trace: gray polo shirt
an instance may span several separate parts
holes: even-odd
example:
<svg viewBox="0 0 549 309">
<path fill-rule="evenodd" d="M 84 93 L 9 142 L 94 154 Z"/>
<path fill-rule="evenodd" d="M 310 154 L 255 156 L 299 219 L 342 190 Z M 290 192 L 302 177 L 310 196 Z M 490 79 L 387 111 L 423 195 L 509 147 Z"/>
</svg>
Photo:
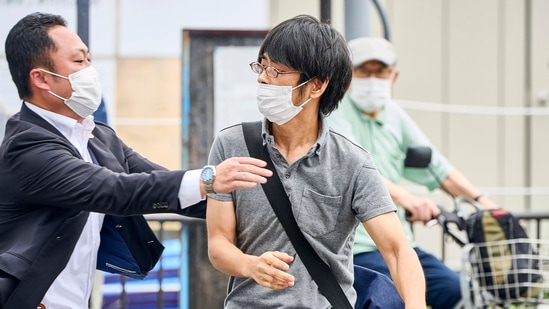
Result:
<svg viewBox="0 0 549 309">
<path fill-rule="evenodd" d="M 318 139 L 307 154 L 290 165 L 274 146 L 274 137 L 267 132 L 266 120 L 264 118 L 262 128 L 263 143 L 267 145 L 268 151 L 292 204 L 293 213 L 301 230 L 318 254 L 331 268 L 351 303 L 356 301 L 356 293 L 352 287 L 353 279 L 353 262 L 352 247 L 356 225 L 378 215 L 396 210 L 369 153 L 343 136 L 329 129 L 326 120 L 322 120 Z M 245 253 L 258 256 L 267 251 L 281 251 L 294 256 L 296 252 L 273 211 L 260 185 L 255 188 L 235 191 L 231 194 L 213 194 L 208 197 L 224 201 L 234 201 L 237 222 L 235 245 Z M 260 286 L 252 278 L 235 278 L 225 302 L 225 308 L 329 308 L 330 304 L 320 292 L 299 257 L 297 255 L 288 272 L 296 278 L 294 287 L 278 290 L 274 290 Z M 242 132 L 242 126 L 238 124 L 220 131 L 211 148 L 209 163 L 215 165 L 230 157 L 249 156 Z"/>
</svg>

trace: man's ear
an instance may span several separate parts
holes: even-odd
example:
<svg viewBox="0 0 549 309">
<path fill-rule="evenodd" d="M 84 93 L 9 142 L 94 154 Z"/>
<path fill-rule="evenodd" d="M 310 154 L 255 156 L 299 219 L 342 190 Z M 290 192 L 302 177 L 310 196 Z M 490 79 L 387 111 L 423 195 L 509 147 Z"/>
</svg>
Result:
<svg viewBox="0 0 549 309">
<path fill-rule="evenodd" d="M 47 80 L 46 81 L 45 74 L 47 74 L 38 69 L 32 69 L 29 73 L 29 80 L 32 85 L 30 85 L 40 89 L 46 90 L 50 90 L 50 87 Z"/>
<path fill-rule="evenodd" d="M 391 79 L 391 84 L 393 88 L 395 84 L 398 79 L 400 72 L 398 69 L 394 69 L 393 76 Z"/>
<path fill-rule="evenodd" d="M 320 81 L 320 80 L 316 78 L 312 80 L 311 98 L 315 99 L 320 97 L 323 94 L 327 87 L 329 83 L 329 80 L 324 81 Z"/>
</svg>

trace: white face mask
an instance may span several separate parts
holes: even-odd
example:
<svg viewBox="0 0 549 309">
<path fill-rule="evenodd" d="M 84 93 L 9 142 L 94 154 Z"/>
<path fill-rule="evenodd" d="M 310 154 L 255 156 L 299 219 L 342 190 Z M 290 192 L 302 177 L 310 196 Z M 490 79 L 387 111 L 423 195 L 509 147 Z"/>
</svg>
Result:
<svg viewBox="0 0 549 309">
<path fill-rule="evenodd" d="M 391 99 L 391 79 L 369 78 L 353 78 L 351 84 L 350 97 L 357 107 L 363 111 L 363 112 L 372 113 L 377 111 L 384 107 Z"/>
<path fill-rule="evenodd" d="M 92 65 L 85 68 L 72 74 L 67 77 L 42 69 L 39 69 L 50 74 L 69 80 L 73 91 L 70 98 L 67 99 L 60 96 L 51 91 L 47 91 L 54 96 L 64 101 L 67 106 L 82 118 L 86 118 L 95 112 L 98 108 L 101 102 L 102 88 L 99 78 L 99 74 Z"/>
<path fill-rule="evenodd" d="M 277 124 L 281 125 L 292 119 L 302 110 L 303 106 L 311 100 L 310 98 L 298 106 L 295 106 L 292 101 L 292 91 L 304 85 L 310 81 L 306 81 L 293 88 L 290 86 L 281 86 L 264 84 L 260 83 L 258 86 L 258 92 L 256 97 L 259 110 L 268 120 Z"/>
</svg>

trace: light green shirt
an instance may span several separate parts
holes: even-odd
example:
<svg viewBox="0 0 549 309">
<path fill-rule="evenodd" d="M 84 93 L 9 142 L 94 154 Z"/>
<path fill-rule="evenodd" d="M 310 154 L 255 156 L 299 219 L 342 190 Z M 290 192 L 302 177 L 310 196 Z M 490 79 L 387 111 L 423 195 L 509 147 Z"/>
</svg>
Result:
<svg viewBox="0 0 549 309">
<path fill-rule="evenodd" d="M 338 109 L 333 112 L 328 118 L 330 127 L 344 135 L 371 153 L 381 174 L 393 183 L 397 183 L 403 178 L 415 183 L 426 186 L 430 190 L 437 188 L 441 185 L 432 173 L 436 174 L 440 181 L 446 178 L 453 167 L 448 161 L 433 145 L 417 125 L 396 102 L 390 101 L 376 118 L 372 118 L 362 113 L 351 100 L 347 94 L 343 99 Z M 429 146 L 433 149 L 430 167 L 432 174 L 427 168 L 408 168 L 403 166 L 408 146 Z M 356 231 L 355 243 L 353 250 L 354 254 L 377 250 L 375 244 L 361 224 Z M 405 219 L 403 208 L 397 205 L 397 214 L 403 225 L 408 240 L 412 246 L 416 247 L 410 225 Z"/>
</svg>

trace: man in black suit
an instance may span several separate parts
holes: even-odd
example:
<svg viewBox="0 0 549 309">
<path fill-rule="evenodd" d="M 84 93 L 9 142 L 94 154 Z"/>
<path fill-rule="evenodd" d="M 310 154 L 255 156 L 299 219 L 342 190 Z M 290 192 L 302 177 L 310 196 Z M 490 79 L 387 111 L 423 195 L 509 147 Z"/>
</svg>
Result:
<svg viewBox="0 0 549 309">
<path fill-rule="evenodd" d="M 265 181 L 272 173 L 264 168 L 265 162 L 250 158 L 237 158 L 225 161 L 215 167 L 209 166 L 201 170 L 170 171 L 144 158 L 123 143 L 111 128 L 101 123 L 94 123 L 92 114 L 100 104 L 101 90 L 98 74 L 91 65 L 87 47 L 76 34 L 67 28 L 65 20 L 57 15 L 34 13 L 23 18 L 11 29 L 6 40 L 5 49 L 11 75 L 22 101 L 21 111 L 9 119 L 0 149 L 0 268 L 0 308 L 87 308 L 94 272 L 97 264 L 100 241 L 107 222 L 122 230 L 131 227 L 140 234 L 151 230 L 141 215 L 151 213 L 175 213 L 202 218 L 205 213 L 203 200 L 206 193 L 219 192 L 223 193 L 254 186 Z M 133 248 L 132 234 L 126 234 L 125 240 L 127 248 Z M 158 241 L 154 238 L 143 242 L 153 243 Z M 107 267 L 118 267 L 107 262 Z"/>
</svg>

